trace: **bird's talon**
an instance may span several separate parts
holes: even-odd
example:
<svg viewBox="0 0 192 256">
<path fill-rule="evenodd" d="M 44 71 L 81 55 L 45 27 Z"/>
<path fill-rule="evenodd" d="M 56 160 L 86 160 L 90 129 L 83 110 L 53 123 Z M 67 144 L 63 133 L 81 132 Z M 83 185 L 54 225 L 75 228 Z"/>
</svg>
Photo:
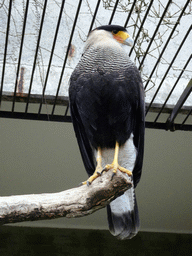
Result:
<svg viewBox="0 0 192 256">
<path fill-rule="evenodd" d="M 91 185 L 91 182 L 87 181 L 86 183 L 88 187 Z"/>
<path fill-rule="evenodd" d="M 85 185 L 86 185 L 86 181 L 79 183 L 78 187 Z"/>
<path fill-rule="evenodd" d="M 101 172 L 101 174 L 102 174 L 108 170 L 105 168 L 103 168 Z"/>
<path fill-rule="evenodd" d="M 115 176 L 116 173 L 114 171 L 111 177 L 111 181 L 112 181 L 114 176 Z"/>
</svg>

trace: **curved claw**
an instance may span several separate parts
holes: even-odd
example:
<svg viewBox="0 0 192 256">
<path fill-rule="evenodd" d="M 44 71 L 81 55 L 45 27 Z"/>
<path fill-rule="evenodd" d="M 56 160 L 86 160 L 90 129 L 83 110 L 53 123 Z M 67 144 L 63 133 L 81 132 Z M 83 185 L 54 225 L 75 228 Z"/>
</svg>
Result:
<svg viewBox="0 0 192 256">
<path fill-rule="evenodd" d="M 101 174 L 102 174 L 108 170 L 105 168 L 103 168 L 101 172 Z"/>
<path fill-rule="evenodd" d="M 116 172 L 113 172 L 112 177 L 111 175 L 111 180 L 112 182 L 114 175 L 115 177 Z"/>
<path fill-rule="evenodd" d="M 98 177 L 102 175 L 102 171 L 98 171 L 96 170 L 93 174 L 93 175 L 89 177 L 89 179 L 79 184 L 79 186 L 84 185 L 90 186 L 93 181 Z"/>
<path fill-rule="evenodd" d="M 78 187 L 81 187 L 79 186 L 85 185 L 84 182 L 80 182 L 82 183 L 79 183 Z"/>
</svg>

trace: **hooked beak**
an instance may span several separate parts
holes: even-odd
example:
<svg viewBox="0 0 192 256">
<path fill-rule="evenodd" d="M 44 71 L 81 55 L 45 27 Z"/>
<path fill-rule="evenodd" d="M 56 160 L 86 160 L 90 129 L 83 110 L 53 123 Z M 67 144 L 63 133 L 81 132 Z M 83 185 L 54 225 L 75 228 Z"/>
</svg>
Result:
<svg viewBox="0 0 192 256">
<path fill-rule="evenodd" d="M 130 37 L 127 38 L 127 39 L 123 41 L 123 44 L 127 45 L 132 47 L 134 43 L 133 39 Z"/>
</svg>

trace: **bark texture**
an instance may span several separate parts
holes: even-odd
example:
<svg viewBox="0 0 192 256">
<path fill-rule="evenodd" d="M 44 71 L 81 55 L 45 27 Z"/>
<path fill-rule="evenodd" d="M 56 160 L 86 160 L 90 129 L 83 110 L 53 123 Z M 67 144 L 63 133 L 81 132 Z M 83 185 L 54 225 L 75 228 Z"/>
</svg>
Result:
<svg viewBox="0 0 192 256">
<path fill-rule="evenodd" d="M 12 223 L 26 221 L 30 221 L 47 219 L 51 219 L 61 217 L 81 217 L 92 213 L 104 207 L 121 194 L 132 186 L 132 183 L 126 174 L 125 174 L 118 171 L 111 181 L 112 174 L 111 170 L 99 177 L 89 186 L 85 185 L 60 192 L 56 193 L 34 194 L 3 197 L 0 197 L 0 224 Z"/>
</svg>

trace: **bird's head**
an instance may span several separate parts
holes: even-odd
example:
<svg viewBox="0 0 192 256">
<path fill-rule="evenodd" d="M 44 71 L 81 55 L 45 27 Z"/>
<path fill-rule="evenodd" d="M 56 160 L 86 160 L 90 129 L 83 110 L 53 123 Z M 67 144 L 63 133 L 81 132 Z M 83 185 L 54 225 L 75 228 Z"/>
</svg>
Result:
<svg viewBox="0 0 192 256">
<path fill-rule="evenodd" d="M 114 39 L 115 39 L 120 43 L 125 44 L 123 45 L 133 46 L 133 40 L 130 36 L 125 28 L 121 26 L 117 25 L 105 25 L 103 26 L 98 27 L 94 30 L 102 30 L 107 31 L 111 33 Z"/>
</svg>

